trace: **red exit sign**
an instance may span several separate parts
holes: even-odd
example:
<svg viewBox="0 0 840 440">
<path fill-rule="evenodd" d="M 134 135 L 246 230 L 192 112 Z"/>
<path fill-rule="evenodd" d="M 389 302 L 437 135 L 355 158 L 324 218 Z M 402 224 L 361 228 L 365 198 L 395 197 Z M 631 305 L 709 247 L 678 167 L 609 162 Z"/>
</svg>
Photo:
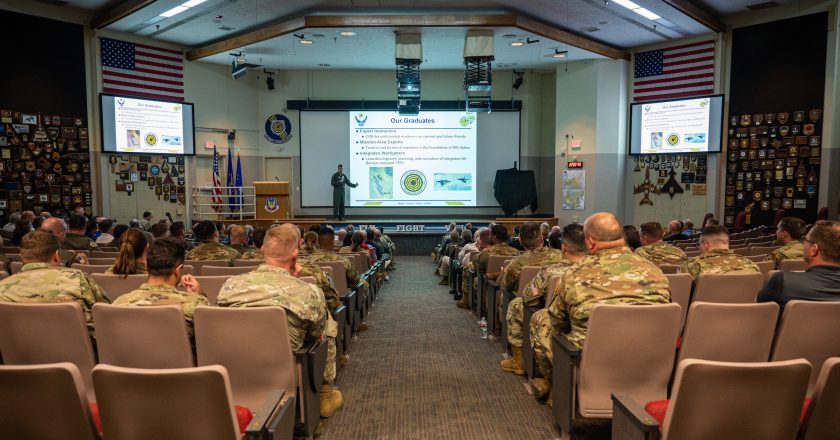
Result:
<svg viewBox="0 0 840 440">
<path fill-rule="evenodd" d="M 583 162 L 581 161 L 569 161 L 571 162 L 567 162 L 567 168 L 571 169 L 582 168 L 583 168 Z"/>
</svg>

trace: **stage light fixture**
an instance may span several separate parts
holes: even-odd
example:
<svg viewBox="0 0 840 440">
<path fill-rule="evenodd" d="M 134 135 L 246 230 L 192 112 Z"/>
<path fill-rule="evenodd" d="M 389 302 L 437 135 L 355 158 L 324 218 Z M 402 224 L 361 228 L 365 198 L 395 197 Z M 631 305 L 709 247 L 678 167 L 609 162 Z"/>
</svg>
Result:
<svg viewBox="0 0 840 440">
<path fill-rule="evenodd" d="M 273 77 L 272 76 L 268 76 L 266 79 L 266 83 L 268 90 L 274 90 L 275 88 L 275 82 Z"/>
<path fill-rule="evenodd" d="M 524 81 L 524 72 L 518 71 L 514 71 L 515 78 L 513 83 L 512 86 L 513 88 L 518 90 L 520 88 Z"/>
<path fill-rule="evenodd" d="M 419 69 L 422 62 L 422 50 L 421 35 L 417 33 L 397 33 L 395 40 L 396 75 L 397 85 L 397 101 L 399 114 L 405 116 L 414 116 L 419 114 L 420 108 L 420 73 Z"/>
<path fill-rule="evenodd" d="M 492 99 L 492 80 L 491 63 L 494 59 L 494 35 L 492 30 L 469 30 L 466 36 L 464 50 L 464 63 L 465 67 L 463 87 L 465 91 L 466 112 L 490 112 Z"/>
</svg>

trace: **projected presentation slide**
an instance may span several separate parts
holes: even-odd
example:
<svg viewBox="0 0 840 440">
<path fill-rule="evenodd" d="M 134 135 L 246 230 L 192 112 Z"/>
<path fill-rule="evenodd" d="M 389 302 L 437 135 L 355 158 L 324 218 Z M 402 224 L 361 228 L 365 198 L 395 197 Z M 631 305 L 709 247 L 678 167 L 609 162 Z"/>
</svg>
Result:
<svg viewBox="0 0 840 440">
<path fill-rule="evenodd" d="M 677 101 L 642 104 L 640 117 L 641 153 L 646 154 L 654 153 L 659 154 L 682 153 L 705 152 L 709 150 L 710 108 L 710 97 Z"/>
<path fill-rule="evenodd" d="M 116 152 L 159 154 L 184 154 L 184 138 L 183 105 L 178 103 L 154 101 L 122 97 L 115 100 L 114 113 L 114 125 L 116 145 Z"/>
<path fill-rule="evenodd" d="M 350 206 L 430 206 L 476 206 L 476 141 L 477 119 L 475 114 L 459 112 L 423 112 L 418 116 L 401 116 L 396 112 L 350 112 L 350 166 L 348 172 L 352 182 L 358 182 L 358 187 L 350 189 Z"/>
</svg>

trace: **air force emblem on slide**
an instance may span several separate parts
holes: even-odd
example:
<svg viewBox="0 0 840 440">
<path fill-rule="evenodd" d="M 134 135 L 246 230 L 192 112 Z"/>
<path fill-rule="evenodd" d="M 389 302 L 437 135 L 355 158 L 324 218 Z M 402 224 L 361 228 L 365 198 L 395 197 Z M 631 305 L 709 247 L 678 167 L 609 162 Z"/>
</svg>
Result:
<svg viewBox="0 0 840 440">
<path fill-rule="evenodd" d="M 359 113 L 359 114 L 355 116 L 355 120 L 357 123 L 359 127 L 363 127 L 367 121 L 368 120 L 368 116 L 363 113 Z"/>
<path fill-rule="evenodd" d="M 270 213 L 274 213 L 278 211 L 279 210 L 279 206 L 278 202 L 276 198 L 270 197 L 271 198 L 267 198 L 265 204 L 264 208 L 266 212 Z"/>
</svg>

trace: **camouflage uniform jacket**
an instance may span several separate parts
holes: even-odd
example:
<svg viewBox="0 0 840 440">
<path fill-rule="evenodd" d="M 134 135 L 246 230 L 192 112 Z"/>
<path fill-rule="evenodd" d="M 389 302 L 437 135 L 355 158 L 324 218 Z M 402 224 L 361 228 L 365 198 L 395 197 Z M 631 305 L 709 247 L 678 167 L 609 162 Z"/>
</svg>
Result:
<svg viewBox="0 0 840 440">
<path fill-rule="evenodd" d="M 264 256 L 261 250 L 259 249 L 255 249 L 246 252 L 241 255 L 239 259 L 242 260 L 264 260 Z"/>
<path fill-rule="evenodd" d="M 280 306 L 286 310 L 291 348 L 297 351 L 307 342 L 322 338 L 327 330 L 328 314 L 323 294 L 318 287 L 295 278 L 285 269 L 264 264 L 250 272 L 232 277 L 222 286 L 216 304 L 221 307 L 245 307 Z"/>
<path fill-rule="evenodd" d="M 727 249 L 722 249 L 718 250 L 713 250 L 705 254 L 690 259 L 681 265 L 681 272 L 689 273 L 695 282 L 701 273 L 714 274 L 719 274 L 736 271 L 759 272 L 759 268 L 754 262 Z"/>
<path fill-rule="evenodd" d="M 68 250 L 83 250 L 90 251 L 99 249 L 97 243 L 85 235 L 67 232 L 62 243 L 62 248 Z"/>
<path fill-rule="evenodd" d="M 176 305 L 180 306 L 185 319 L 187 331 L 190 338 L 194 338 L 194 331 L 193 316 L 195 308 L 200 305 L 210 305 L 208 300 L 204 294 L 181 291 L 170 285 L 154 285 L 145 283 L 136 289 L 117 298 L 113 303 L 117 305 L 147 306 L 158 305 Z"/>
<path fill-rule="evenodd" d="M 538 274 L 527 285 L 523 292 L 520 293 L 524 303 L 530 306 L 537 306 L 546 298 L 552 277 L 562 277 L 575 263 L 565 258 L 553 264 L 542 268 Z M 545 304 L 546 307 L 551 304 Z"/>
<path fill-rule="evenodd" d="M 330 279 L 320 266 L 309 260 L 310 255 L 302 256 L 300 254 L 296 262 L 302 267 L 298 277 L 310 276 L 315 278 L 316 284 L 324 294 L 324 298 L 327 304 L 328 310 L 333 311 L 342 305 L 340 294 L 335 289 Z"/>
<path fill-rule="evenodd" d="M 794 240 L 772 251 L 765 259 L 765 261 L 775 261 L 775 268 L 778 269 L 781 261 L 790 259 L 791 260 L 803 260 L 804 246 L 802 242 Z"/>
<path fill-rule="evenodd" d="M 243 254 L 250 251 L 256 250 L 256 248 L 250 245 L 239 243 L 235 244 L 232 244 L 228 247 L 230 247 L 234 249 L 241 254 Z"/>
<path fill-rule="evenodd" d="M 79 303 L 84 314 L 90 335 L 94 338 L 94 329 L 92 315 L 93 304 L 99 302 L 110 303 L 103 290 L 89 276 L 80 270 L 54 266 L 47 263 L 30 263 L 22 266 L 20 272 L 0 281 L 0 302 L 25 303 L 51 303 L 75 301 Z"/>
<path fill-rule="evenodd" d="M 394 255 L 395 251 L 395 245 L 388 235 L 383 234 L 380 238 L 382 242 L 384 242 L 386 246 L 388 253 L 392 256 Z"/>
<path fill-rule="evenodd" d="M 686 261 L 687 257 L 683 250 L 666 242 L 660 240 L 649 245 L 640 247 L 635 250 L 636 254 L 652 262 L 657 265 L 665 264 L 680 265 Z"/>
<path fill-rule="evenodd" d="M 489 257 L 492 255 L 503 255 L 514 256 L 519 255 L 519 251 L 505 243 L 497 243 L 481 251 L 475 259 L 474 264 L 477 273 L 481 275 L 487 275 L 486 271 L 488 267 Z M 499 274 L 490 274 L 490 278 L 494 279 Z"/>
<path fill-rule="evenodd" d="M 567 340 L 581 348 L 586 336 L 588 320 L 592 306 L 596 304 L 661 304 L 670 302 L 669 281 L 657 266 L 645 259 L 632 253 L 628 247 L 621 247 L 602 250 L 588 256 L 572 270 L 567 271 L 562 277 L 562 285 L 556 293 L 556 298 L 549 307 L 549 314 L 559 333 L 566 333 Z"/>
<path fill-rule="evenodd" d="M 360 280 L 360 277 L 357 270 L 353 266 L 348 258 L 331 251 L 325 251 L 318 249 L 313 253 L 305 256 L 305 259 L 313 263 L 326 262 L 341 262 L 345 270 L 345 275 L 348 287 L 351 288 L 359 284 Z"/>
<path fill-rule="evenodd" d="M 499 285 L 511 292 L 518 294 L 520 275 L 523 267 L 528 266 L 538 266 L 542 267 L 562 261 L 564 259 L 560 251 L 546 246 L 534 251 L 528 251 L 516 257 L 505 267 L 500 276 L 499 281 Z"/>
<path fill-rule="evenodd" d="M 228 260 L 229 265 L 233 266 L 235 260 L 240 256 L 239 252 L 232 248 L 221 244 L 205 242 L 207 243 L 202 243 L 195 248 L 189 251 L 186 256 L 186 260 Z"/>
<path fill-rule="evenodd" d="M 134 273 L 135 274 L 148 274 L 148 272 L 145 264 L 143 263 L 139 262 L 137 263 L 136 264 L 136 269 Z M 114 266 L 112 266 L 106 270 L 104 274 L 114 274 Z"/>
</svg>

